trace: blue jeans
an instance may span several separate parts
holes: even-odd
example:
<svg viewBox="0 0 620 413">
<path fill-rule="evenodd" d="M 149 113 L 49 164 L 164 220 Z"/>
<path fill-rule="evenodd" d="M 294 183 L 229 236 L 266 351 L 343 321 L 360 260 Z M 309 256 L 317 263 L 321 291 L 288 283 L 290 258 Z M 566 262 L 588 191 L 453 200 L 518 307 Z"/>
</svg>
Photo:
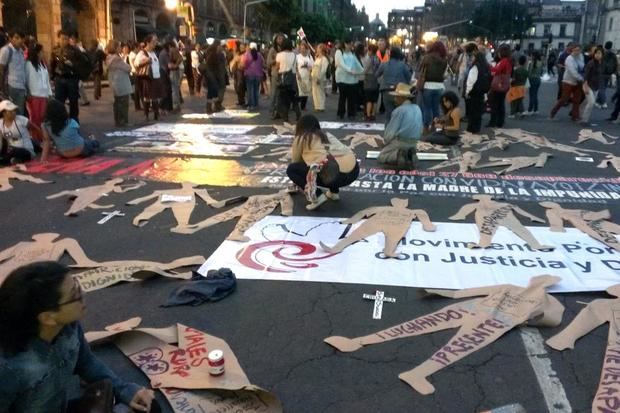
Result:
<svg viewBox="0 0 620 413">
<path fill-rule="evenodd" d="M 598 92 L 596 96 L 596 103 L 601 105 L 606 104 L 607 97 L 606 96 L 606 90 L 607 86 L 609 83 L 609 76 L 605 75 L 604 74 L 601 78 Z"/>
<path fill-rule="evenodd" d="M 16 112 L 19 115 L 25 115 L 26 89 L 20 89 L 9 86 L 8 88 L 9 98 L 18 108 Z"/>
<path fill-rule="evenodd" d="M 542 81 L 538 78 L 530 78 L 529 99 L 528 108 L 528 112 L 538 111 L 539 107 L 538 106 L 538 92 Z"/>
<path fill-rule="evenodd" d="M 422 93 L 422 108 L 424 127 L 430 128 L 432 124 L 433 119 L 440 116 L 440 110 L 439 106 L 440 102 L 440 98 L 444 91 L 443 89 L 424 89 Z"/>
<path fill-rule="evenodd" d="M 255 76 L 246 76 L 245 81 L 248 95 L 247 99 L 249 108 L 257 108 L 258 106 L 261 77 Z"/>
</svg>

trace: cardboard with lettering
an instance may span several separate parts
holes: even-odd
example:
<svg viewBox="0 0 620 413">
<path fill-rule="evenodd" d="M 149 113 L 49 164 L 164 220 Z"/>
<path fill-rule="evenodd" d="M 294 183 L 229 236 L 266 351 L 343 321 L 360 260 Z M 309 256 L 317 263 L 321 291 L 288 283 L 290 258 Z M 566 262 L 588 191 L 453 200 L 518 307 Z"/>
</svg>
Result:
<svg viewBox="0 0 620 413">
<path fill-rule="evenodd" d="M 491 195 L 476 195 L 471 198 L 479 201 L 477 202 L 464 205 L 457 213 L 449 218 L 451 220 L 462 220 L 475 211 L 475 222 L 479 229 L 480 237 L 478 243 L 472 243 L 469 247 L 476 248 L 486 248 L 490 246 L 494 236 L 499 226 L 506 227 L 522 239 L 532 248 L 538 250 L 551 250 L 555 247 L 549 246 L 541 245 L 531 233 L 515 216 L 515 212 L 529 219 L 534 222 L 544 223 L 545 221 L 511 204 L 493 201 Z"/>
<path fill-rule="evenodd" d="M 495 173 L 501 175 L 508 172 L 512 172 L 521 169 L 533 166 L 539 168 L 545 167 L 544 166 L 551 154 L 546 152 L 543 152 L 538 155 L 529 157 L 527 156 L 522 156 L 509 158 L 495 157 L 489 157 L 490 162 L 483 164 L 479 164 L 472 168 L 477 169 L 488 168 L 498 166 L 509 166 L 506 168 Z"/>
<path fill-rule="evenodd" d="M 153 388 L 161 390 L 175 412 L 187 412 L 187 406 L 191 406 L 198 412 L 234 411 L 241 413 L 282 413 L 281 403 L 274 395 L 250 383 L 234 353 L 225 341 L 219 338 L 181 324 L 163 329 L 135 329 L 137 318 L 108 327 L 105 331 L 86 333 L 86 339 L 91 343 L 110 338 L 129 359 L 147 375 Z M 222 350 L 225 363 L 224 373 L 219 376 L 210 375 L 207 356 L 214 349 Z M 221 410 L 225 408 L 236 408 L 233 410 Z"/>
<path fill-rule="evenodd" d="M 17 166 L 0 168 L 0 192 L 7 191 L 13 188 L 9 180 L 14 179 L 24 182 L 29 182 L 38 184 L 53 183 L 52 181 L 48 181 L 18 172 L 19 171 L 26 171 L 26 167 L 23 165 L 15 165 Z"/>
<path fill-rule="evenodd" d="M 83 291 L 89 292 L 105 288 L 120 282 L 134 282 L 143 280 L 158 275 L 169 278 L 182 279 L 186 280 L 192 278 L 192 272 L 174 272 L 175 269 L 201 265 L 206 259 L 202 256 L 192 256 L 175 260 L 168 263 L 162 263 L 150 261 L 126 260 L 102 262 L 95 265 L 91 264 L 86 266 L 82 265 L 73 265 L 72 268 L 93 267 L 85 271 L 74 274 L 74 278 L 78 281 Z"/>
<path fill-rule="evenodd" d="M 618 377 L 620 373 L 618 366 L 620 362 L 620 297 L 620 283 L 608 288 L 606 293 L 617 298 L 609 299 L 595 299 L 582 309 L 566 328 L 546 341 L 549 346 L 559 351 L 567 349 L 573 349 L 576 341 L 604 323 L 609 323 L 607 344 L 603 362 L 599 384 L 592 403 L 592 412 L 618 412 L 620 408 L 620 381 Z"/>
<path fill-rule="evenodd" d="M 447 306 L 440 310 L 366 336 L 354 338 L 336 336 L 328 337 L 324 341 L 342 352 L 353 352 L 365 346 L 402 338 L 421 335 L 454 328 L 460 328 L 455 336 L 444 346 L 419 366 L 409 371 L 401 373 L 398 377 L 424 396 L 433 393 L 435 389 L 427 379 L 431 375 L 497 340 L 508 331 L 525 323 L 532 326 L 547 327 L 557 326 L 561 323 L 564 307 L 559 301 L 546 292 L 546 288 L 559 282 L 561 278 L 549 275 L 539 275 L 531 278 L 527 287 L 521 287 L 510 284 L 453 291 L 445 290 L 425 290 L 429 293 L 451 298 L 483 297 L 465 301 Z"/>
<path fill-rule="evenodd" d="M 572 143 L 579 144 L 589 140 L 594 140 L 603 144 L 608 145 L 613 145 L 619 137 L 614 136 L 601 131 L 595 132 L 590 129 L 583 129 L 579 132 L 577 141 L 575 141 Z M 607 139 L 608 137 L 610 140 L 609 142 Z"/>
<path fill-rule="evenodd" d="M 322 249 L 330 253 L 338 253 L 348 246 L 365 238 L 380 232 L 385 236 L 384 254 L 388 257 L 397 257 L 396 249 L 399 242 L 408 231 L 411 225 L 411 221 L 417 219 L 420 221 L 425 231 L 432 232 L 436 229 L 429 217 L 426 211 L 419 209 L 408 209 L 408 199 L 392 198 L 391 202 L 392 206 L 382 207 L 373 207 L 362 210 L 350 218 L 340 223 L 347 225 L 353 225 L 365 218 L 368 218 L 347 237 L 340 240 L 336 245 L 329 247 L 321 241 L 320 244 Z"/>
<path fill-rule="evenodd" d="M 41 233 L 32 235 L 32 241 L 26 241 L 20 242 L 0 252 L 0 285 L 11 271 L 21 266 L 35 262 L 48 260 L 57 261 L 61 259 L 65 253 L 69 254 L 76 264 L 85 267 L 98 265 L 99 264 L 89 259 L 82 248 L 76 240 L 71 238 L 56 239 L 61 235 L 54 233 Z"/>
<path fill-rule="evenodd" d="M 258 195 L 250 196 L 244 204 L 231 209 L 206 219 L 198 223 L 182 228 L 173 228 L 171 231 L 186 234 L 191 234 L 208 227 L 223 222 L 239 217 L 239 221 L 227 239 L 237 241 L 246 242 L 250 240 L 244 233 L 248 229 L 257 222 L 271 213 L 279 205 L 281 210 L 281 214 L 287 216 L 291 216 L 293 212 L 293 200 L 286 188 L 274 194 L 266 195 Z"/>
<path fill-rule="evenodd" d="M 106 205 L 99 205 L 95 202 L 112 192 L 117 193 L 122 193 L 137 189 L 147 184 L 142 181 L 130 185 L 124 188 L 122 186 L 123 178 L 108 179 L 104 184 L 75 189 L 76 190 L 66 190 L 46 197 L 47 200 L 59 198 L 65 196 L 69 196 L 72 201 L 71 206 L 64 216 L 73 216 L 87 208 L 96 209 L 108 209 L 114 207 L 114 204 Z"/>
<path fill-rule="evenodd" d="M 208 205 L 217 208 L 223 207 L 226 201 L 218 201 L 212 198 L 206 189 L 197 189 L 197 185 L 185 182 L 181 184 L 181 189 L 162 190 L 154 191 L 152 194 L 127 202 L 127 205 L 137 205 L 141 203 L 152 199 L 157 198 L 156 202 L 150 205 L 134 218 L 133 225 L 138 226 L 143 226 L 147 224 L 150 219 L 167 209 L 171 209 L 177 222 L 176 228 L 184 228 L 188 226 L 191 215 L 196 205 L 196 196 L 200 198 Z"/>
<path fill-rule="evenodd" d="M 546 215 L 550 225 L 550 230 L 556 232 L 565 232 L 564 227 L 564 221 L 567 221 L 584 233 L 610 247 L 620 252 L 620 243 L 616 237 L 620 232 L 620 225 L 614 223 L 608 220 L 611 218 L 609 210 L 592 211 L 573 209 L 564 209 L 559 204 L 551 202 L 543 202 L 539 204 L 547 209 Z"/>
</svg>

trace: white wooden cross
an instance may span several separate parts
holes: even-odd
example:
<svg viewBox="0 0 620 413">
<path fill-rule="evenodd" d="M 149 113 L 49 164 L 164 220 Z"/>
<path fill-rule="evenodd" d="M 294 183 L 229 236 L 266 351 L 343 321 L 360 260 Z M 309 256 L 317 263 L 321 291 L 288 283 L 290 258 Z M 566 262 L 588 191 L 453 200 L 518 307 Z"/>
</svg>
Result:
<svg viewBox="0 0 620 413">
<path fill-rule="evenodd" d="M 382 313 L 383 302 L 389 302 L 396 303 L 396 298 L 385 297 L 383 291 L 376 290 L 375 295 L 367 294 L 363 294 L 363 299 L 374 300 L 373 319 L 381 319 Z"/>
<path fill-rule="evenodd" d="M 116 210 L 112 212 L 101 212 L 103 213 L 101 214 L 106 216 L 97 222 L 99 224 L 103 224 L 107 222 L 111 219 L 115 217 L 115 216 L 119 216 L 120 217 L 125 216 L 125 214 L 118 210 Z"/>
</svg>

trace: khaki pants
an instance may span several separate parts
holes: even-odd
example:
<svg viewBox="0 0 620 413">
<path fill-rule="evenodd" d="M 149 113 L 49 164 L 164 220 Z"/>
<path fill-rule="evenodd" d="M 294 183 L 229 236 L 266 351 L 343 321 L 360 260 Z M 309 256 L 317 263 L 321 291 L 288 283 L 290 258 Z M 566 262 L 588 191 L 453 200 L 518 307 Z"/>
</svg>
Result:
<svg viewBox="0 0 620 413">
<path fill-rule="evenodd" d="M 326 97 L 325 90 L 325 80 L 316 80 L 312 79 L 312 89 L 313 105 L 315 110 L 325 110 L 325 101 Z"/>
</svg>

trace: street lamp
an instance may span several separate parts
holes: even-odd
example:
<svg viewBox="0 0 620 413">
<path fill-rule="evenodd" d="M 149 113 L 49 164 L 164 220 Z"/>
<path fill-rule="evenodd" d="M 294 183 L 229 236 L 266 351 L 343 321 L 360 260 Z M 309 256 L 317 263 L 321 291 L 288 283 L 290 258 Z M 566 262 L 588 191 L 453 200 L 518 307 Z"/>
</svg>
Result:
<svg viewBox="0 0 620 413">
<path fill-rule="evenodd" d="M 177 8 L 178 0 L 165 0 L 165 7 L 169 10 L 174 10 Z"/>
<path fill-rule="evenodd" d="M 249 1 L 246 1 L 244 5 L 244 10 L 243 31 L 243 43 L 247 42 L 246 41 L 246 28 L 247 14 L 247 10 L 248 6 L 254 5 L 262 3 L 269 1 L 270 0 L 253 0 Z"/>
</svg>

